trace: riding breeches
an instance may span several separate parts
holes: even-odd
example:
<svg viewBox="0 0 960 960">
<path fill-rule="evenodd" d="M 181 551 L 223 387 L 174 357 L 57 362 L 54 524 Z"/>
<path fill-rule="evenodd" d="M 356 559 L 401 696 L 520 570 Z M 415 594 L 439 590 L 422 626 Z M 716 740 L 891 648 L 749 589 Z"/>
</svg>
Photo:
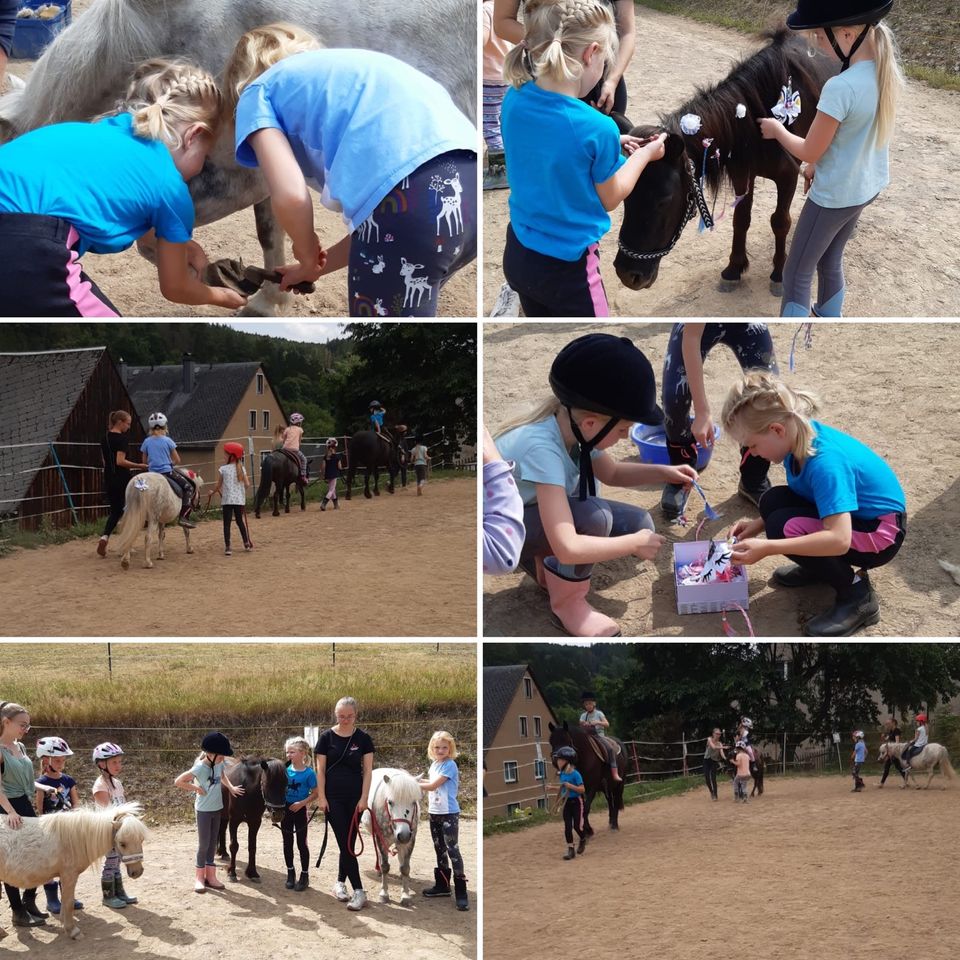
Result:
<svg viewBox="0 0 960 960">
<path fill-rule="evenodd" d="M 567 843 L 572 845 L 574 832 L 582 839 L 584 835 L 585 803 L 582 795 L 572 795 L 567 798 L 563 806 L 564 835 Z"/>
<path fill-rule="evenodd" d="M 298 849 L 301 869 L 304 873 L 308 872 L 310 855 L 307 843 L 308 820 L 306 808 L 304 807 L 295 812 L 291 811 L 288 804 L 281 824 L 284 859 L 287 870 L 292 870 L 294 866 L 293 847 L 295 838 Z"/>
<path fill-rule="evenodd" d="M 214 811 L 196 811 L 196 816 L 198 836 L 198 847 L 196 859 L 196 865 L 199 869 L 215 865 L 215 858 L 223 809 Z M 213 789 L 220 790 L 219 784 L 215 784 Z"/>
<path fill-rule="evenodd" d="M 717 779 L 717 770 L 719 766 L 718 762 L 709 758 L 704 759 L 703 767 L 705 782 L 712 797 L 716 799 L 718 794 Z"/>
<path fill-rule="evenodd" d="M 112 479 L 107 481 L 106 494 L 109 504 L 110 512 L 105 525 L 103 535 L 110 536 L 122 517 L 125 509 L 125 497 L 127 480 L 123 479 L 118 480 Z"/>
<path fill-rule="evenodd" d="M 438 868 L 445 871 L 449 862 L 454 878 L 464 878 L 464 868 L 462 856 L 459 849 L 459 814 L 455 813 L 446 814 L 430 814 L 430 830 L 436 855 Z"/>
</svg>

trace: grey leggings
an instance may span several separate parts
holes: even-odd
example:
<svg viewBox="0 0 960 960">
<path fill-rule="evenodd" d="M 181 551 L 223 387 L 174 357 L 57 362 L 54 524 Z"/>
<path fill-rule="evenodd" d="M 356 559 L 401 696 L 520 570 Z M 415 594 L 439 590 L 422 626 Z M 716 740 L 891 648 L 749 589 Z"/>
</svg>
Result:
<svg viewBox="0 0 960 960">
<path fill-rule="evenodd" d="M 222 810 L 210 811 L 203 811 L 197 810 L 196 814 L 198 837 L 198 847 L 196 861 L 197 868 L 202 869 L 206 867 L 215 865 L 215 856 Z M 219 789 L 218 783 L 213 789 Z"/>
<path fill-rule="evenodd" d="M 816 272 L 818 280 L 818 291 L 813 311 L 816 316 L 841 317 L 845 286 L 843 270 L 843 255 L 845 246 L 855 228 L 861 213 L 876 197 L 863 204 L 841 208 L 825 208 L 808 199 L 797 222 L 788 257 L 783 272 L 783 295 L 780 315 L 787 317 L 806 317 L 810 315 L 812 281 Z"/>
<path fill-rule="evenodd" d="M 446 870 L 449 861 L 454 877 L 461 879 L 464 875 L 464 866 L 458 843 L 459 823 L 459 814 L 430 814 L 430 829 L 437 859 L 438 868 Z"/>
</svg>

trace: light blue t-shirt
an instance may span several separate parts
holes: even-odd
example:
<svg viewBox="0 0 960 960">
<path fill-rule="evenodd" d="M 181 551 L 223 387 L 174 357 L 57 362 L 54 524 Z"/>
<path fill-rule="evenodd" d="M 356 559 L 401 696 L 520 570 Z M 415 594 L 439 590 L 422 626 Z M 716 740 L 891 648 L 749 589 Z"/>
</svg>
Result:
<svg viewBox="0 0 960 960">
<path fill-rule="evenodd" d="M 148 471 L 166 474 L 172 473 L 173 468 L 171 453 L 176 449 L 176 444 L 169 436 L 156 434 L 147 436 L 142 443 L 140 450 L 147 455 Z"/>
<path fill-rule="evenodd" d="M 448 777 L 446 781 L 428 794 L 428 813 L 436 814 L 461 813 L 457 798 L 459 783 L 459 773 L 457 765 L 452 759 L 448 758 L 441 762 L 434 761 L 430 767 L 427 779 L 431 781 L 440 776 Z"/>
<path fill-rule="evenodd" d="M 277 62 L 242 92 L 236 112 L 236 157 L 239 164 L 255 168 L 258 160 L 247 138 L 260 129 L 273 128 L 283 131 L 309 184 L 321 192 L 321 202 L 329 209 L 340 212 L 351 231 L 360 225 L 402 179 L 430 159 L 452 150 L 477 151 L 478 131 L 458 109 L 443 86 L 402 61 L 381 53 L 367 50 L 336 49 L 303 52 Z"/>
<path fill-rule="evenodd" d="M 206 791 L 204 795 L 196 794 L 194 803 L 196 812 L 211 812 L 221 810 L 223 806 L 221 778 L 225 765 L 223 760 L 212 767 L 206 760 L 198 760 L 193 766 L 190 771 L 199 785 Z"/>
<path fill-rule="evenodd" d="M 370 412 L 370 418 L 371 424 L 382 428 L 385 414 L 386 413 L 381 410 Z"/>
<path fill-rule="evenodd" d="M 288 783 L 285 798 L 287 805 L 305 800 L 316 787 L 318 782 L 315 771 L 310 765 L 299 771 L 295 770 L 291 763 L 286 769 Z"/>
<path fill-rule="evenodd" d="M 814 442 L 815 456 L 808 457 L 798 475 L 794 475 L 795 463 L 793 454 L 788 454 L 784 463 L 789 489 L 816 505 L 820 518 L 846 512 L 859 519 L 872 519 L 891 513 L 906 512 L 905 494 L 894 472 L 884 460 L 861 442 L 840 431 L 813 420 L 816 433 Z"/>
<path fill-rule="evenodd" d="M 854 751 L 855 763 L 863 763 L 866 759 L 866 748 L 865 744 L 862 740 L 856 742 Z"/>
<path fill-rule="evenodd" d="M 159 141 L 138 138 L 133 134 L 131 114 L 125 113 L 93 123 L 60 123 L 33 130 L 0 147 L 0 212 L 44 215 L 63 219 L 73 225 L 80 237 L 78 252 L 111 253 L 124 250 L 152 228 L 158 237 L 172 243 L 184 243 L 190 240 L 194 223 L 194 210 L 188 187 L 177 169 L 167 147 Z"/>
<path fill-rule="evenodd" d="M 577 769 L 571 770 L 567 768 L 559 774 L 559 779 L 561 787 L 565 784 L 571 784 L 575 786 L 583 786 L 583 780 L 582 776 Z M 568 798 L 581 796 L 578 793 L 565 791 L 567 799 Z"/>
<path fill-rule="evenodd" d="M 551 416 L 544 420 L 522 425 L 496 438 L 496 445 L 504 460 L 514 461 L 513 475 L 525 507 L 536 503 L 536 484 L 549 484 L 563 487 L 570 498 L 579 494 L 579 449 L 577 444 L 569 452 L 565 447 L 556 416 Z M 594 450 L 590 453 L 592 458 L 600 457 L 601 451 Z"/>
<path fill-rule="evenodd" d="M 611 221 L 598 196 L 595 185 L 607 181 L 625 161 L 621 151 L 618 126 L 610 117 L 573 97 L 541 89 L 532 81 L 507 91 L 502 106 L 501 125 L 510 190 L 510 222 L 519 242 L 528 249 L 572 263 L 584 255 L 586 249 L 610 230 Z"/>
<path fill-rule="evenodd" d="M 889 183 L 888 145 L 878 146 L 876 142 L 876 119 L 879 97 L 875 60 L 866 60 L 854 64 L 847 70 L 827 80 L 822 90 L 817 110 L 841 122 L 833 140 L 816 165 L 816 173 L 808 195 L 818 205 L 829 208 L 840 208 L 863 204 L 872 199 Z"/>
</svg>

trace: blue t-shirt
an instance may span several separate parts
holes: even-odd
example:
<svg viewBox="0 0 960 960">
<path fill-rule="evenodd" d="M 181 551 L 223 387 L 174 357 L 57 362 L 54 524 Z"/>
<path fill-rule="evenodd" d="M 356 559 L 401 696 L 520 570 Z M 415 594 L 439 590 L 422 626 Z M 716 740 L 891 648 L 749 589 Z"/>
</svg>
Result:
<svg viewBox="0 0 960 960">
<path fill-rule="evenodd" d="M 172 473 L 173 468 L 171 453 L 176 449 L 176 444 L 168 435 L 148 435 L 141 444 L 140 450 L 147 455 L 148 471 L 164 474 Z"/>
<path fill-rule="evenodd" d="M 531 250 L 566 261 L 576 261 L 610 229 L 611 221 L 598 196 L 595 185 L 607 181 L 625 161 L 621 151 L 618 126 L 610 117 L 572 97 L 541 89 L 533 81 L 507 91 L 502 106 L 501 124 L 510 189 L 510 222 L 520 243 Z"/>
<path fill-rule="evenodd" d="M 285 800 L 288 805 L 306 799 L 318 784 L 317 777 L 314 769 L 308 766 L 297 772 L 291 764 L 287 766 L 286 770 L 288 782 Z"/>
<path fill-rule="evenodd" d="M 200 759 L 192 766 L 191 771 L 196 781 L 205 791 L 203 795 L 195 794 L 194 805 L 197 812 L 214 812 L 223 809 L 223 803 L 221 779 L 225 766 L 224 760 L 212 766 L 206 759 Z"/>
<path fill-rule="evenodd" d="M 833 140 L 816 165 L 816 172 L 808 197 L 819 205 L 828 208 L 840 208 L 863 204 L 875 197 L 889 182 L 888 145 L 879 146 L 876 141 L 876 119 L 879 97 L 875 60 L 866 60 L 854 64 L 846 71 L 827 80 L 822 90 L 817 110 L 841 122 Z"/>
<path fill-rule="evenodd" d="M 385 414 L 385 412 L 381 410 L 382 411 L 370 412 L 370 418 L 371 424 L 382 428 Z"/>
<path fill-rule="evenodd" d="M 341 213 L 351 231 L 360 225 L 401 180 L 428 160 L 453 150 L 477 151 L 478 133 L 440 84 L 398 59 L 370 50 L 333 49 L 299 53 L 276 63 L 242 91 L 236 113 L 236 159 L 242 166 L 257 167 L 256 155 L 247 140 L 256 131 L 272 127 L 283 132 L 308 183 L 320 191 L 323 206 Z"/>
<path fill-rule="evenodd" d="M 70 792 L 77 782 L 72 778 L 64 773 L 56 779 L 46 774 L 38 777 L 36 782 L 48 786 L 54 787 L 58 791 L 54 794 L 44 793 L 42 813 L 47 813 L 73 809 L 70 797 Z"/>
<path fill-rule="evenodd" d="M 855 760 L 856 763 L 863 763 L 866 759 L 866 744 L 862 741 L 857 741 L 854 752 Z"/>
<path fill-rule="evenodd" d="M 559 776 L 562 790 L 563 784 L 571 784 L 575 786 L 583 786 L 583 779 L 579 771 L 575 769 L 571 771 L 567 767 Z M 578 797 L 580 794 L 565 791 L 567 798 Z"/>
<path fill-rule="evenodd" d="M 428 794 L 428 813 L 433 814 L 451 814 L 460 812 L 457 796 L 459 785 L 459 770 L 454 760 L 448 758 L 441 762 L 433 761 L 430 767 L 427 779 L 431 781 L 440 776 L 448 777 L 446 781 Z"/>
<path fill-rule="evenodd" d="M 894 472 L 884 460 L 861 442 L 840 431 L 813 420 L 816 436 L 814 441 L 815 455 L 806 459 L 799 473 L 795 473 L 796 463 L 791 453 L 785 458 L 784 464 L 789 488 L 805 499 L 815 504 L 820 518 L 847 512 L 857 519 L 873 519 L 891 513 L 906 512 L 905 494 Z"/>
<path fill-rule="evenodd" d="M 93 123 L 60 123 L 33 130 L 0 147 L 0 212 L 44 215 L 63 219 L 74 226 L 80 238 L 78 252 L 111 253 L 124 250 L 152 228 L 158 237 L 172 243 L 184 243 L 190 240 L 194 223 L 194 210 L 189 191 L 166 146 L 158 141 L 138 138 L 133 134 L 131 114 L 125 113 Z"/>
<path fill-rule="evenodd" d="M 569 496 L 577 496 L 579 489 L 579 447 L 575 445 L 572 453 L 566 449 L 556 416 L 550 416 L 544 420 L 522 425 L 496 438 L 496 445 L 504 460 L 513 461 L 513 475 L 525 507 L 536 502 L 536 484 L 549 484 L 563 487 Z M 600 457 L 601 451 L 595 450 L 590 453 L 592 458 Z"/>
</svg>

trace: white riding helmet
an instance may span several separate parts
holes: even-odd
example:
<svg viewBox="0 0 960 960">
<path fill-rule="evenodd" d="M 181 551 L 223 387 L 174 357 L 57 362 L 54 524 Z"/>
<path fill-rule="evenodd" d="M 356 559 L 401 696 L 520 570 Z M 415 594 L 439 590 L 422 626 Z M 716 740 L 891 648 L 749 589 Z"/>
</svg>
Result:
<svg viewBox="0 0 960 960">
<path fill-rule="evenodd" d="M 37 741 L 36 750 L 36 754 L 37 758 L 46 757 L 72 756 L 73 752 L 65 740 L 59 737 L 53 736 L 41 738 Z"/>
<path fill-rule="evenodd" d="M 734 743 L 735 748 L 739 748 L 746 749 L 747 745 L 746 741 L 742 740 L 738 740 Z"/>
<path fill-rule="evenodd" d="M 854 739 L 863 740 L 865 736 L 863 730 L 857 730 L 853 732 Z"/>
<path fill-rule="evenodd" d="M 742 717 L 740 722 L 742 726 L 748 730 L 752 730 L 753 726 L 752 720 L 748 717 Z"/>
<path fill-rule="evenodd" d="M 123 755 L 124 752 L 120 746 L 111 742 L 106 742 L 98 745 L 94 748 L 92 756 L 94 762 L 101 760 L 107 760 L 114 757 Z"/>
<path fill-rule="evenodd" d="M 154 412 L 149 415 L 148 420 L 148 426 L 152 429 L 156 427 L 166 427 L 168 422 L 166 416 L 161 412 Z"/>
<path fill-rule="evenodd" d="M 291 414 L 289 421 L 292 425 L 298 425 L 304 422 L 304 416 L 297 412 Z"/>
</svg>

